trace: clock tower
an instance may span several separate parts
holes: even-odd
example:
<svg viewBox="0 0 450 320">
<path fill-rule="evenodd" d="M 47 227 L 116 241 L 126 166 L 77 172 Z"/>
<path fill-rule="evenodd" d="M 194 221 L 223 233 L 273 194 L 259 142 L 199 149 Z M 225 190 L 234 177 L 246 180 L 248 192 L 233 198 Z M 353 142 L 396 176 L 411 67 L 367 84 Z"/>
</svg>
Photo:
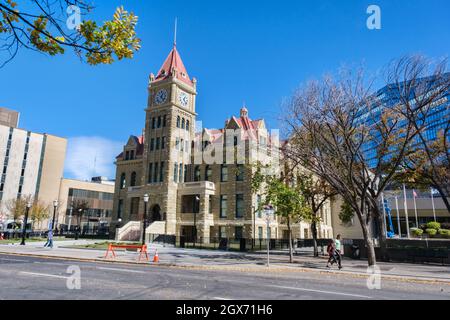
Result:
<svg viewBox="0 0 450 320">
<path fill-rule="evenodd" d="M 150 197 L 148 211 L 148 216 L 151 222 L 166 220 L 166 234 L 175 234 L 176 230 L 177 195 L 178 185 L 188 180 L 188 170 L 191 157 L 191 144 L 194 140 L 196 115 L 195 111 L 196 93 L 196 78 L 191 79 L 185 67 L 175 44 L 156 76 L 151 73 L 148 88 L 148 102 L 146 110 L 145 139 L 143 162 L 143 170 L 142 183 L 144 190 Z"/>
</svg>

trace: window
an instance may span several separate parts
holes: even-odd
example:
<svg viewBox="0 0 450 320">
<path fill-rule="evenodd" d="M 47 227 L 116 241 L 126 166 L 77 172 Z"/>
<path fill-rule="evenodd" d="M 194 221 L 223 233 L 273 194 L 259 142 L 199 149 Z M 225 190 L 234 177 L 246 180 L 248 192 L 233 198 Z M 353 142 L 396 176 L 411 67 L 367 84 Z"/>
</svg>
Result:
<svg viewBox="0 0 450 320">
<path fill-rule="evenodd" d="M 226 226 L 220 226 L 219 229 L 219 237 L 223 239 L 227 238 L 227 235 Z"/>
<path fill-rule="evenodd" d="M 257 195 L 256 203 L 257 201 L 256 207 L 258 210 L 257 215 L 258 213 L 258 218 L 262 218 L 262 212 L 261 207 L 260 209 L 262 199 L 261 195 Z"/>
<path fill-rule="evenodd" d="M 134 150 L 130 151 L 130 160 L 134 160 L 135 159 Z"/>
<path fill-rule="evenodd" d="M 7 166 L 4 166 L 3 170 L 3 174 L 6 174 L 7 170 Z"/>
<path fill-rule="evenodd" d="M 161 128 L 162 120 L 161 116 L 159 116 L 157 122 L 157 128 Z"/>
<path fill-rule="evenodd" d="M 176 150 L 179 150 L 179 146 L 180 142 L 179 138 L 176 138 L 176 142 L 175 147 Z"/>
<path fill-rule="evenodd" d="M 236 181 L 244 181 L 244 165 L 240 164 L 241 165 L 237 165 Z"/>
<path fill-rule="evenodd" d="M 124 189 L 126 186 L 126 174 L 124 173 L 122 173 L 120 179 L 120 189 Z"/>
<path fill-rule="evenodd" d="M 129 151 L 126 151 L 125 154 L 125 160 L 129 160 Z"/>
<path fill-rule="evenodd" d="M 235 240 L 239 240 L 243 238 L 243 227 L 241 226 L 236 226 L 235 229 Z"/>
<path fill-rule="evenodd" d="M 212 170 L 211 166 L 207 165 L 205 169 L 205 180 L 207 181 L 211 181 L 212 174 Z"/>
<path fill-rule="evenodd" d="M 156 138 L 156 150 L 159 150 L 160 148 L 160 138 L 158 138 L 160 137 Z"/>
<path fill-rule="evenodd" d="M 153 182 L 155 183 L 159 182 L 158 181 L 159 176 L 158 163 L 155 163 L 154 169 Z"/>
<path fill-rule="evenodd" d="M 180 128 L 180 120 L 181 122 L 180 116 L 177 116 L 177 120 L 176 125 L 177 128 Z"/>
<path fill-rule="evenodd" d="M 166 137 L 162 137 L 161 140 L 161 149 L 164 150 L 165 149 L 166 141 Z"/>
<path fill-rule="evenodd" d="M 181 139 L 180 146 L 180 151 L 183 152 L 184 150 L 184 139 Z"/>
<path fill-rule="evenodd" d="M 177 182 L 178 174 L 178 165 L 176 162 L 174 165 L 174 171 L 173 178 L 175 183 Z"/>
<path fill-rule="evenodd" d="M 150 141 L 150 151 L 153 151 L 154 150 L 154 146 L 155 142 L 153 137 Z"/>
<path fill-rule="evenodd" d="M 184 182 L 188 182 L 188 165 L 184 165 Z"/>
<path fill-rule="evenodd" d="M 209 197 L 209 201 L 208 205 L 209 211 L 208 211 L 211 215 L 213 212 L 213 196 L 211 195 L 207 196 Z"/>
<path fill-rule="evenodd" d="M 184 129 L 185 129 L 185 120 L 183 117 L 181 124 L 181 128 Z"/>
<path fill-rule="evenodd" d="M 194 181 L 200 181 L 201 175 L 200 170 L 200 166 L 195 166 L 194 173 Z"/>
<path fill-rule="evenodd" d="M 123 210 L 123 200 L 121 199 L 119 199 L 118 204 L 118 208 L 117 215 L 118 213 L 118 218 L 119 220 L 122 216 Z"/>
<path fill-rule="evenodd" d="M 220 218 L 227 218 L 227 203 L 228 199 L 227 195 L 221 195 L 220 198 Z"/>
<path fill-rule="evenodd" d="M 221 164 L 221 182 L 227 182 L 228 180 L 228 166 L 223 164 L 222 166 Z"/>
<path fill-rule="evenodd" d="M 258 238 L 261 239 L 263 238 L 263 227 L 258 227 Z"/>
<path fill-rule="evenodd" d="M 130 186 L 134 187 L 135 185 L 136 187 L 136 180 L 137 176 L 136 172 L 132 172 L 130 180 Z"/>
<path fill-rule="evenodd" d="M 190 125 L 190 121 L 188 120 L 186 120 L 186 131 L 189 131 L 190 127 L 189 129 Z"/>
<path fill-rule="evenodd" d="M 189 141 L 186 140 L 185 143 L 185 148 L 186 152 L 190 153 L 189 145 Z"/>
<path fill-rule="evenodd" d="M 243 218 L 244 216 L 244 195 L 242 194 L 237 194 L 236 197 L 236 218 Z"/>
<path fill-rule="evenodd" d="M 167 117 L 165 114 L 163 117 L 163 127 L 166 127 L 167 123 Z"/>
<path fill-rule="evenodd" d="M 152 129 L 155 129 L 156 127 L 156 119 L 154 118 L 152 118 Z"/>
<path fill-rule="evenodd" d="M 134 197 L 131 199 L 130 208 L 130 215 L 137 215 L 139 210 L 139 202 L 140 198 L 138 197 Z"/>
<path fill-rule="evenodd" d="M 160 167 L 160 174 L 159 172 L 160 178 L 160 182 L 164 182 L 164 162 L 161 162 Z"/>
<path fill-rule="evenodd" d="M 148 169 L 148 183 L 152 183 L 153 169 L 153 163 L 150 163 Z"/>
<path fill-rule="evenodd" d="M 178 180 L 181 184 L 183 181 L 183 164 L 180 164 L 179 169 L 179 178 Z"/>
</svg>

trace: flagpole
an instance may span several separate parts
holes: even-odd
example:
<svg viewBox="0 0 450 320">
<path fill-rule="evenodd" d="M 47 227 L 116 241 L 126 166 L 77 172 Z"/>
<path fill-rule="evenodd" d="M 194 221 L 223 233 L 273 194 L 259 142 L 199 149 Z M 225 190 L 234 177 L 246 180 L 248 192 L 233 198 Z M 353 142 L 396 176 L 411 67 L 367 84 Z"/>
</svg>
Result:
<svg viewBox="0 0 450 320">
<path fill-rule="evenodd" d="M 396 207 L 397 215 L 398 228 L 399 238 L 401 238 L 401 226 L 399 210 L 398 197 L 399 196 L 395 196 Z"/>
<path fill-rule="evenodd" d="M 433 190 L 434 189 L 430 188 L 432 203 L 433 214 L 434 218 L 434 222 L 436 222 L 436 215 L 435 206 L 434 199 Z"/>
<path fill-rule="evenodd" d="M 416 194 L 415 190 L 413 190 L 414 206 L 415 211 L 416 227 L 419 228 L 418 217 L 417 209 L 416 200 Z"/>
<path fill-rule="evenodd" d="M 404 207 L 406 220 L 407 236 L 408 240 L 410 237 L 409 221 L 408 214 L 407 197 L 406 192 L 406 188 L 405 184 L 403 184 L 404 200 Z"/>
</svg>

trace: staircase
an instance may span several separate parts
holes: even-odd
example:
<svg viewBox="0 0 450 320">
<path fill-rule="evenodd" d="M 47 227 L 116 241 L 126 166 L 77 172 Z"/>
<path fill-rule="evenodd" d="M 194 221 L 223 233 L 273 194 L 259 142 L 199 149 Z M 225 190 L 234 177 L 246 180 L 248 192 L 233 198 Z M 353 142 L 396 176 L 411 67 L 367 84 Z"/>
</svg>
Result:
<svg viewBox="0 0 450 320">
<path fill-rule="evenodd" d="M 116 232 L 116 236 L 115 240 L 118 241 L 137 241 L 139 240 L 141 236 L 141 232 L 142 224 L 140 221 L 130 221 L 121 228 L 118 228 Z"/>
</svg>

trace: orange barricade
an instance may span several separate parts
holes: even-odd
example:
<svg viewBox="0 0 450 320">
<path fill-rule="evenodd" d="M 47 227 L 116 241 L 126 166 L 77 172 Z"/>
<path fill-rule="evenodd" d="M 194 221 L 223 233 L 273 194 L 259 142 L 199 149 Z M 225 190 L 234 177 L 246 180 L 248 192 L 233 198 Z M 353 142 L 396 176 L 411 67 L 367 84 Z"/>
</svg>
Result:
<svg viewBox="0 0 450 320">
<path fill-rule="evenodd" d="M 140 251 L 139 257 L 139 261 L 141 261 L 143 255 L 145 255 L 146 260 L 150 260 L 149 259 L 147 248 L 147 245 L 119 245 L 109 244 L 105 255 L 105 259 L 109 257 L 109 253 L 111 253 L 111 257 L 115 259 L 116 255 L 114 249 L 137 249 L 139 253 Z"/>
</svg>

